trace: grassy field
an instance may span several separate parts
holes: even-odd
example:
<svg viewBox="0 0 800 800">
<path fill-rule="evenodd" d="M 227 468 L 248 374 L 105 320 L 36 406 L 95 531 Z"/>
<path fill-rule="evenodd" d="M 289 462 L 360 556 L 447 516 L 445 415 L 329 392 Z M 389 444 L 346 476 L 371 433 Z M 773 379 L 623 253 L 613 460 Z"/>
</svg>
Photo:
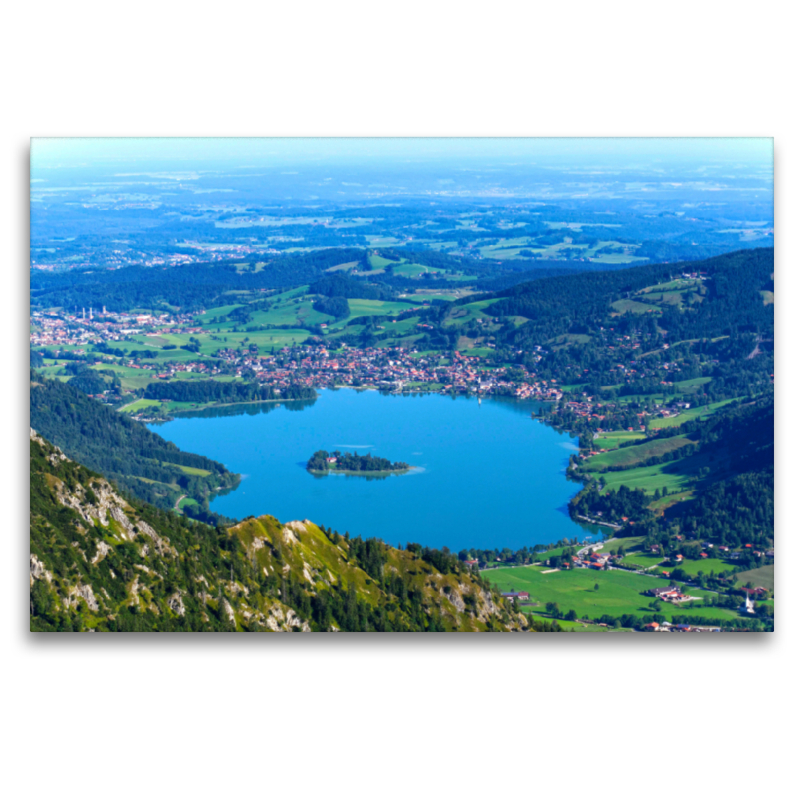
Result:
<svg viewBox="0 0 800 800">
<path fill-rule="evenodd" d="M 416 278 L 426 273 L 436 274 L 434 273 L 444 274 L 446 271 L 441 269 L 408 262 L 396 263 L 393 269 L 394 274 L 399 276 L 411 278 Z"/>
<path fill-rule="evenodd" d="M 587 334 L 564 334 L 548 341 L 548 344 L 552 345 L 554 349 L 557 349 L 575 344 L 586 344 L 590 342 L 592 337 Z M 518 319 L 527 320 L 524 318 L 514 318 Z"/>
<path fill-rule="evenodd" d="M 453 301 L 471 292 L 459 290 L 457 292 L 453 291 L 445 292 L 434 292 L 418 291 L 411 295 L 404 294 L 400 296 L 415 304 L 425 302 L 430 302 L 434 300 L 438 300 Z"/>
<path fill-rule="evenodd" d="M 666 496 L 650 502 L 648 507 L 652 510 L 657 513 L 663 512 L 666 508 L 694 497 L 694 490 L 686 490 Z"/>
<path fill-rule="evenodd" d="M 113 371 L 120 379 L 121 385 L 124 390 L 131 390 L 142 389 L 155 378 L 156 372 L 153 370 L 139 369 L 122 366 L 104 364 L 91 367 L 94 369 L 103 370 L 108 369 Z"/>
<path fill-rule="evenodd" d="M 162 466 L 169 466 L 176 467 L 186 474 L 188 475 L 205 477 L 211 475 L 210 471 L 204 469 L 191 467 L 177 464 L 170 462 L 162 462 Z"/>
<path fill-rule="evenodd" d="M 348 302 L 350 309 L 350 319 L 361 316 L 381 316 L 397 314 L 413 308 L 415 304 L 402 302 L 358 299 L 349 299 Z"/>
<path fill-rule="evenodd" d="M 639 537 L 634 537 L 612 538 L 607 540 L 603 543 L 602 552 L 616 551 L 622 545 L 627 552 L 640 546 L 645 539 L 645 537 L 641 536 Z"/>
<path fill-rule="evenodd" d="M 752 582 L 753 586 L 762 586 L 774 592 L 774 564 L 739 573 L 737 576 L 736 585 L 743 586 L 748 582 Z"/>
<path fill-rule="evenodd" d="M 290 325 L 300 327 L 319 324 L 323 322 L 328 323 L 333 322 L 333 317 L 313 309 L 313 300 L 309 298 L 293 298 L 277 303 L 267 311 L 257 311 L 253 312 L 251 321 L 246 325 Z"/>
<path fill-rule="evenodd" d="M 711 382 L 713 378 L 707 377 L 700 377 L 676 382 L 673 384 L 673 388 L 680 393 L 685 393 L 695 391 L 701 387 Z"/>
<path fill-rule="evenodd" d="M 636 552 L 625 556 L 620 562 L 626 566 L 639 567 L 646 569 L 659 565 L 664 560 L 656 554 L 648 554 Z"/>
<path fill-rule="evenodd" d="M 603 473 L 606 483 L 604 491 L 616 490 L 623 484 L 632 489 L 643 488 L 647 493 L 652 493 L 657 489 L 667 488 L 669 492 L 688 490 L 691 480 L 690 473 L 679 472 L 681 461 L 646 467 L 639 467 L 617 472 Z"/>
<path fill-rule="evenodd" d="M 459 326 L 464 325 L 475 319 L 486 319 L 491 316 L 491 312 L 485 310 L 496 300 L 485 300 L 483 301 L 477 301 L 452 309 L 444 323 L 445 326 Z"/>
<path fill-rule="evenodd" d="M 647 304 L 633 299 L 621 299 L 611 303 L 612 308 L 619 314 L 629 313 L 642 314 L 650 312 L 660 313 L 660 311 L 656 306 Z"/>
<path fill-rule="evenodd" d="M 622 253 L 607 253 L 599 256 L 590 256 L 589 260 L 593 263 L 620 264 L 634 264 L 634 262 L 646 260 L 648 259 L 644 258 Z"/>
<path fill-rule="evenodd" d="M 595 440 L 593 445 L 594 449 L 603 449 L 612 450 L 618 448 L 621 444 L 625 444 L 631 441 L 636 441 L 646 439 L 646 434 L 640 432 L 622 431 L 612 431 L 601 435 Z"/>
<path fill-rule="evenodd" d="M 590 471 L 603 469 L 609 467 L 632 467 L 652 457 L 659 457 L 690 444 L 690 439 L 680 436 L 663 439 L 656 439 L 637 445 L 633 445 L 592 456 L 584 462 L 583 468 Z"/>
<path fill-rule="evenodd" d="M 689 559 L 684 559 L 679 566 L 688 574 L 693 577 L 702 572 L 707 575 L 713 572 L 718 573 L 724 571 L 729 571 L 734 568 L 734 564 L 717 558 L 709 557 L 710 558 L 697 560 Z"/>
<path fill-rule="evenodd" d="M 644 294 L 666 292 L 678 290 L 685 290 L 689 288 L 695 288 L 702 282 L 698 279 L 686 279 L 680 278 L 671 281 L 647 287 L 639 291 L 639 294 Z"/>
<path fill-rule="evenodd" d="M 657 419 L 653 419 L 649 424 L 651 428 L 657 429 L 661 428 L 678 426 L 693 419 L 710 417 L 719 409 L 735 401 L 731 399 L 689 409 L 674 417 Z"/>
<path fill-rule="evenodd" d="M 242 307 L 242 304 L 235 304 L 231 305 L 228 305 L 216 307 L 209 309 L 202 315 L 198 317 L 202 324 L 208 324 L 210 320 L 216 317 L 224 317 L 236 309 Z"/>
<path fill-rule="evenodd" d="M 373 255 L 369 255 L 368 258 L 370 264 L 374 270 L 382 270 L 387 266 L 396 262 L 394 262 L 381 256 Z M 357 266 L 357 262 L 352 262 L 349 264 L 340 265 L 330 269 L 342 269 L 351 266 Z"/>
<path fill-rule="evenodd" d="M 131 413 L 131 414 L 138 413 L 148 408 L 154 407 L 158 408 L 162 405 L 159 400 L 145 399 L 141 398 L 118 409 L 122 412 Z"/>
<path fill-rule="evenodd" d="M 548 602 L 556 602 L 563 613 L 573 608 L 580 617 L 594 618 L 607 614 L 614 616 L 629 614 L 640 616 L 654 613 L 649 606 L 653 598 L 641 593 L 654 587 L 671 585 L 667 579 L 636 574 L 618 570 L 604 571 L 581 569 L 545 573 L 529 567 L 508 567 L 482 572 L 484 576 L 502 591 L 529 591 L 532 601 L 538 602 L 542 608 Z M 727 609 L 675 607 L 663 602 L 658 612 L 670 619 L 675 615 L 690 614 L 712 619 L 737 619 L 738 614 Z M 595 583 L 600 587 L 594 591 Z"/>
</svg>

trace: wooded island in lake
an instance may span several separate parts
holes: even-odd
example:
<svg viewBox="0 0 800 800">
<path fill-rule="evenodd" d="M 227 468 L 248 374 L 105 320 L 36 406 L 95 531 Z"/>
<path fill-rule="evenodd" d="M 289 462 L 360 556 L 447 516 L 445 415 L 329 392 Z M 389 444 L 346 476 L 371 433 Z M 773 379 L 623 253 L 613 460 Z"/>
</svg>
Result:
<svg viewBox="0 0 800 800">
<path fill-rule="evenodd" d="M 331 453 L 320 449 L 312 456 L 307 465 L 308 470 L 316 473 L 339 472 L 373 474 L 377 473 L 404 472 L 410 470 L 411 466 L 403 461 L 393 462 L 385 458 L 369 455 L 371 454 L 360 455 L 356 452 L 350 453 L 342 453 L 338 450 Z"/>
</svg>

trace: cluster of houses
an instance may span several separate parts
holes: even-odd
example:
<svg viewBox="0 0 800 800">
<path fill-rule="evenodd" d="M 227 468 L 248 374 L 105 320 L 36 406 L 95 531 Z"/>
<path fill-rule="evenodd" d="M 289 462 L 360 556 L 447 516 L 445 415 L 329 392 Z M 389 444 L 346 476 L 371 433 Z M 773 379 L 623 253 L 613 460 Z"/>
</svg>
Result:
<svg viewBox="0 0 800 800">
<path fill-rule="evenodd" d="M 194 315 L 179 315 L 121 314 L 110 312 L 103 305 L 102 309 L 82 308 L 74 313 L 60 315 L 34 311 L 31 320 L 34 329 L 30 335 L 30 347 L 80 346 L 96 343 L 119 342 L 128 336 L 142 333 L 144 329 L 158 327 L 157 331 L 146 332 L 144 336 L 156 336 L 172 333 L 203 333 L 202 327 L 192 327 Z M 137 343 L 136 347 L 143 346 Z"/>
<path fill-rule="evenodd" d="M 528 601 L 530 598 L 529 592 L 522 591 L 520 592 L 506 592 L 502 593 L 502 597 L 508 599 L 519 601 Z"/>
<path fill-rule="evenodd" d="M 654 596 L 658 599 L 676 604 L 695 599 L 690 596 L 683 594 L 677 586 L 670 586 L 668 587 L 655 587 L 647 591 L 647 594 Z"/>
<path fill-rule="evenodd" d="M 578 568 L 584 568 L 602 570 L 606 568 L 611 562 L 611 555 L 607 553 L 601 553 L 595 551 L 584 557 L 578 555 L 572 556 L 573 567 Z"/>
<path fill-rule="evenodd" d="M 554 381 L 541 382 L 525 371 L 523 382 L 513 382 L 505 378 L 505 369 L 479 368 L 480 359 L 455 353 L 449 364 L 441 364 L 438 357 L 420 356 L 410 349 L 401 347 L 387 349 L 375 347 L 359 348 L 345 346 L 333 353 L 325 345 L 304 345 L 296 348 L 284 348 L 275 354 L 242 354 L 230 348 L 220 349 L 214 355 L 236 368 L 238 375 L 244 370 L 253 370 L 259 383 L 279 386 L 287 383 L 317 387 L 348 386 L 374 386 L 402 392 L 407 385 L 442 384 L 442 392 L 459 391 L 511 394 L 521 398 L 532 397 L 555 400 L 562 396 Z"/>
<path fill-rule="evenodd" d="M 647 632 L 665 632 L 688 633 L 695 632 L 700 633 L 721 632 L 720 627 L 711 627 L 697 626 L 682 624 L 673 624 L 667 621 L 661 622 L 653 621 L 642 626 L 640 630 Z"/>
</svg>

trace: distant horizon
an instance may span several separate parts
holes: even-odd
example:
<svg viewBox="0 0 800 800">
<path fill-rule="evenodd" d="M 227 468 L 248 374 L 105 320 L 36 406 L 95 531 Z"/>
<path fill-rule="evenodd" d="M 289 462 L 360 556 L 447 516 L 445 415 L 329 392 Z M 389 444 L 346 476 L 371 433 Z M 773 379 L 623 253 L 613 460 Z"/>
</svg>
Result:
<svg viewBox="0 0 800 800">
<path fill-rule="evenodd" d="M 507 163 L 517 159 L 527 166 L 623 167 L 640 168 L 702 162 L 716 164 L 737 164 L 773 170 L 773 139 L 768 137 L 585 137 L 497 137 L 324 137 L 215 138 L 203 137 L 103 138 L 59 138 L 33 137 L 31 141 L 31 170 L 43 169 L 97 167 L 104 164 L 170 162 L 176 164 L 237 164 L 241 168 L 278 164 L 364 163 L 373 166 L 383 163 L 424 162 L 434 159 L 440 162 L 486 160 Z"/>
</svg>

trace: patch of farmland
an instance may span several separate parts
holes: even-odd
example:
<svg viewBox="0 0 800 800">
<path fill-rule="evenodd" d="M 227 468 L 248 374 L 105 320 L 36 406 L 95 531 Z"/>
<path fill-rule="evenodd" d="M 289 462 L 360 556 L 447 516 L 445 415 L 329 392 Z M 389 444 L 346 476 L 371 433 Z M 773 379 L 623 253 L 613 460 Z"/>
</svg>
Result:
<svg viewBox="0 0 800 800">
<path fill-rule="evenodd" d="M 350 308 L 350 318 L 355 318 L 361 316 L 381 316 L 397 314 L 407 311 L 415 307 L 415 304 L 403 302 L 359 299 L 348 299 L 348 303 Z"/>
<path fill-rule="evenodd" d="M 774 591 L 774 564 L 764 566 L 737 574 L 736 586 L 744 586 L 747 582 L 752 582 L 753 586 L 761 586 L 771 591 Z"/>
<path fill-rule="evenodd" d="M 659 314 L 662 312 L 655 306 L 651 305 L 632 299 L 626 298 L 612 302 L 611 305 L 617 314 L 632 313 L 638 314 L 651 313 L 655 313 Z"/>
<path fill-rule="evenodd" d="M 636 467 L 620 471 L 610 472 L 602 474 L 606 481 L 603 492 L 618 490 L 620 486 L 625 485 L 632 489 L 642 489 L 649 494 L 653 494 L 656 489 L 662 490 L 666 488 L 669 492 L 683 491 L 690 487 L 692 479 L 690 472 L 679 462 L 667 462 L 669 463 L 645 467 Z"/>
<path fill-rule="evenodd" d="M 325 272 L 347 271 L 348 270 L 358 266 L 359 262 L 357 261 L 352 261 L 332 266 L 326 269 Z M 376 267 L 376 262 L 383 261 L 389 261 L 375 256 L 370 256 L 370 262 Z"/>
<path fill-rule="evenodd" d="M 700 418 L 704 419 L 712 415 L 719 409 L 733 402 L 735 398 L 689 409 L 674 417 L 655 419 L 651 420 L 650 427 L 656 429 L 678 426 L 693 419 Z"/>
<path fill-rule="evenodd" d="M 655 439 L 639 445 L 633 445 L 614 450 L 591 457 L 585 462 L 585 467 L 590 470 L 596 470 L 609 467 L 632 467 L 652 457 L 659 457 L 693 443 L 690 440 L 681 436 L 664 439 Z"/>
<path fill-rule="evenodd" d="M 646 434 L 640 432 L 618 431 L 612 431 L 598 437 L 594 440 L 593 449 L 599 449 L 612 450 L 617 448 L 622 444 L 626 444 L 631 441 L 642 440 L 646 438 Z"/>
</svg>

